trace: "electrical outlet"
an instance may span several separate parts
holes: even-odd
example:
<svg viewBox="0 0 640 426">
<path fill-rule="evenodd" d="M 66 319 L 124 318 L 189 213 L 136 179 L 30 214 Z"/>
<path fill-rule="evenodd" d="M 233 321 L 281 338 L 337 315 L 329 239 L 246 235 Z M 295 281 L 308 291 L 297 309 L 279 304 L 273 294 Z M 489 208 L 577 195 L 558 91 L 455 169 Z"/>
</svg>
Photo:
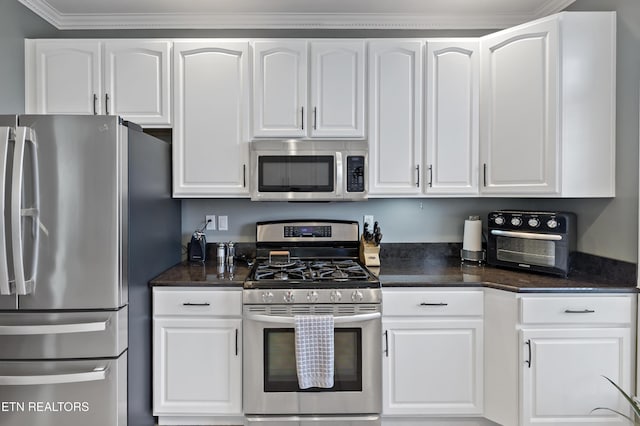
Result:
<svg viewBox="0 0 640 426">
<path fill-rule="evenodd" d="M 363 226 L 365 222 L 366 223 L 368 224 L 368 228 L 369 232 L 373 232 L 374 216 L 372 215 L 364 215 L 363 220 Z"/>
<path fill-rule="evenodd" d="M 205 216 L 206 230 L 216 230 L 216 216 L 214 215 L 207 215 Z"/>
<path fill-rule="evenodd" d="M 228 229 L 228 216 L 218 216 L 218 229 L 221 231 L 227 231 Z"/>
</svg>

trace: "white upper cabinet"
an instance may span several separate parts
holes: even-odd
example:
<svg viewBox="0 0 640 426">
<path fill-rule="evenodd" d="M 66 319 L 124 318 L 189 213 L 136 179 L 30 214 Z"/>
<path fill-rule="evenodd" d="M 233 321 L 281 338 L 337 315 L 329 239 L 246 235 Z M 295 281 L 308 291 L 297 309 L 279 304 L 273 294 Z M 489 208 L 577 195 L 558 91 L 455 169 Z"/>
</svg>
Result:
<svg viewBox="0 0 640 426">
<path fill-rule="evenodd" d="M 615 12 L 566 12 L 483 37 L 481 41 L 481 70 L 482 76 L 480 120 L 481 189 L 483 193 L 493 195 L 519 196 L 606 197 L 615 195 L 615 71 L 616 33 Z"/>
<path fill-rule="evenodd" d="M 175 124 L 173 134 L 173 193 L 175 197 L 248 197 L 248 158 L 249 154 L 247 133 L 249 102 L 249 45 L 247 41 L 226 41 L 213 40 L 193 42 L 175 42 L 174 49 Z"/>
<path fill-rule="evenodd" d="M 26 113 L 43 114 L 102 114 L 104 105 L 101 101 L 102 87 L 102 66 L 101 43 L 95 40 L 27 40 L 25 44 L 26 48 L 25 60 L 28 73 L 26 80 Z"/>
<path fill-rule="evenodd" d="M 303 138 L 313 137 L 324 138 L 364 138 L 364 41 L 257 40 L 253 44 L 254 69 L 253 100 L 253 136 L 257 138 L 265 137 L 278 138 L 286 137 Z M 308 51 L 311 57 L 309 69 Z"/>
<path fill-rule="evenodd" d="M 368 61 L 369 83 L 369 194 L 374 196 L 399 195 L 416 195 L 421 193 L 421 186 L 425 182 L 419 178 L 421 174 L 422 144 L 423 42 L 419 40 L 376 40 L 369 43 Z"/>
<path fill-rule="evenodd" d="M 426 81 L 426 178 L 425 193 L 430 194 L 477 194 L 478 190 L 479 108 L 479 41 L 475 39 L 428 39 L 426 45 L 427 58 Z"/>
<path fill-rule="evenodd" d="M 171 42 L 159 40 L 26 40 L 26 112 L 41 114 L 103 114 L 120 115 L 143 126 L 166 127 L 171 126 L 170 54 Z"/>
<path fill-rule="evenodd" d="M 310 105 L 312 117 L 310 131 L 311 137 L 343 137 L 364 138 L 364 61 L 365 41 L 312 41 L 310 45 L 311 61 L 311 73 L 310 77 L 311 89 Z"/>
<path fill-rule="evenodd" d="M 138 41 L 133 43 L 129 40 L 123 41 L 109 41 L 104 43 L 105 61 L 104 77 L 105 91 L 105 113 L 121 115 L 134 122 L 149 125 L 170 125 L 171 121 L 170 58 L 171 43 L 164 41 Z"/>
</svg>

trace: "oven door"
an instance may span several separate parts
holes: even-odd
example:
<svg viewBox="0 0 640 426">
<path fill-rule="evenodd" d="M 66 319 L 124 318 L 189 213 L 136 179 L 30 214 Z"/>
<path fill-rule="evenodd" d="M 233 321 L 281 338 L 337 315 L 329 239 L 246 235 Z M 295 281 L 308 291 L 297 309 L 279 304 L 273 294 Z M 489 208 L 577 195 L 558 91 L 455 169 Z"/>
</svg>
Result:
<svg viewBox="0 0 640 426">
<path fill-rule="evenodd" d="M 512 267 L 561 275 L 566 275 L 569 271 L 569 251 L 566 236 L 559 234 L 552 234 L 510 231 L 504 230 L 490 229 L 488 243 L 488 263 L 495 265 Z"/>
<path fill-rule="evenodd" d="M 335 342 L 334 377 L 334 387 L 329 389 L 317 388 L 302 390 L 298 387 L 295 357 L 294 317 L 259 314 L 245 312 L 243 325 L 244 329 L 243 400 L 245 414 L 370 414 L 381 413 L 381 312 L 338 316 L 334 317 Z"/>
</svg>

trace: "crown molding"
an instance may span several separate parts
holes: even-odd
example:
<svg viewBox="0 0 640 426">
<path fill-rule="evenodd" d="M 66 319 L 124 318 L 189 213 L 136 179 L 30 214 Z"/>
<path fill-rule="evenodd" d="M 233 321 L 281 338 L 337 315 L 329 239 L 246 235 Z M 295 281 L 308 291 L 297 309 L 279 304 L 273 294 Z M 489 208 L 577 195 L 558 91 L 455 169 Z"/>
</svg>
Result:
<svg viewBox="0 0 640 426">
<path fill-rule="evenodd" d="M 63 30 L 138 29 L 402 29 L 423 30 L 446 29 L 500 29 L 513 26 L 561 11 L 576 0 L 549 0 L 532 14 L 493 14 L 464 16 L 459 13 L 444 15 L 432 15 L 405 13 L 388 14 L 368 13 L 229 13 L 222 14 L 204 13 L 160 13 L 138 14 L 119 13 L 103 14 L 63 14 L 50 6 L 46 0 L 18 0 L 23 4 L 58 29 Z"/>
</svg>

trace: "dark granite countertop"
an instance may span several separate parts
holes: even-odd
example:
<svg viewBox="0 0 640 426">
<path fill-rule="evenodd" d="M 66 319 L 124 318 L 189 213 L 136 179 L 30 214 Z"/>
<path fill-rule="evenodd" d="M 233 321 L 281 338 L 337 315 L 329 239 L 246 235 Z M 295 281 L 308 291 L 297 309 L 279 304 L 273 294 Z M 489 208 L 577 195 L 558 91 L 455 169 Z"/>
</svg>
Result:
<svg viewBox="0 0 640 426">
<path fill-rule="evenodd" d="M 242 287 L 244 281 L 248 275 L 250 270 L 244 263 L 236 262 L 235 267 L 231 269 L 227 267 L 219 269 L 215 261 L 203 264 L 196 264 L 184 261 L 162 273 L 150 281 L 150 286 L 174 286 L 229 287 Z"/>
</svg>

